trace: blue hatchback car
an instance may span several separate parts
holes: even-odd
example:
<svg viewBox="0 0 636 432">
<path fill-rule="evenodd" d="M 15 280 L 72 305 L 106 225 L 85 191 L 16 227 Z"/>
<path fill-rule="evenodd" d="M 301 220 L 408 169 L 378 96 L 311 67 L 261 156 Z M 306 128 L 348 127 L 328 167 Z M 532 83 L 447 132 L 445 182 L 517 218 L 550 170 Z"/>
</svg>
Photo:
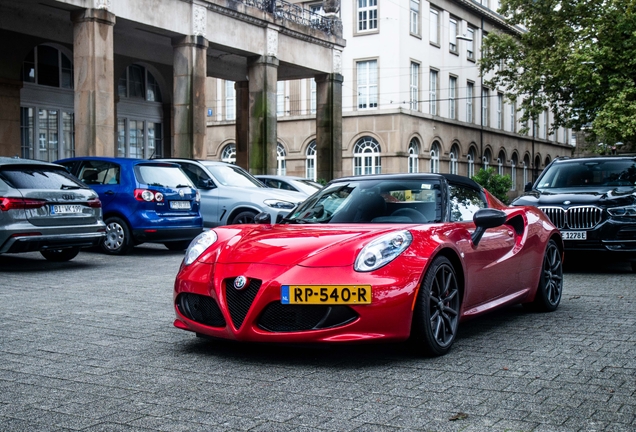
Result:
<svg viewBox="0 0 636 432">
<path fill-rule="evenodd" d="M 185 250 L 192 239 L 202 232 L 203 223 L 200 211 L 200 194 L 178 164 L 141 159 L 106 157 L 77 157 L 60 160 L 55 162 L 64 166 L 74 175 L 97 193 L 102 203 L 104 221 L 106 225 L 106 236 L 100 245 L 104 252 L 115 255 L 126 254 L 136 245 L 146 242 L 162 243 L 170 250 Z"/>
</svg>

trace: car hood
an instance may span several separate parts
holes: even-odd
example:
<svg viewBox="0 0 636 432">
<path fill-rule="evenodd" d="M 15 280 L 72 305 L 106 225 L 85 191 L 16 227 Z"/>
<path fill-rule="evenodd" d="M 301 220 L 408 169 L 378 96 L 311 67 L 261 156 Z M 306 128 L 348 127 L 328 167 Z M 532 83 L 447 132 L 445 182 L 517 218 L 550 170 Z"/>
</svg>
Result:
<svg viewBox="0 0 636 432">
<path fill-rule="evenodd" d="M 222 227 L 214 228 L 220 239 L 201 260 L 210 263 L 216 262 L 229 264 L 244 263 L 259 263 L 285 266 L 300 265 L 308 267 L 327 267 L 352 266 L 360 250 L 374 238 L 391 231 L 398 231 L 393 228 L 380 229 L 358 225 L 329 225 L 315 226 L 286 225 L 248 225 L 242 228 L 234 226 L 228 228 Z"/>
<path fill-rule="evenodd" d="M 616 206 L 622 206 L 636 203 L 636 188 L 621 186 L 622 187 L 591 188 L 567 188 L 544 190 L 534 190 L 514 200 L 512 205 L 551 206 L 561 206 L 566 205 L 570 206 L 581 205 Z"/>
</svg>

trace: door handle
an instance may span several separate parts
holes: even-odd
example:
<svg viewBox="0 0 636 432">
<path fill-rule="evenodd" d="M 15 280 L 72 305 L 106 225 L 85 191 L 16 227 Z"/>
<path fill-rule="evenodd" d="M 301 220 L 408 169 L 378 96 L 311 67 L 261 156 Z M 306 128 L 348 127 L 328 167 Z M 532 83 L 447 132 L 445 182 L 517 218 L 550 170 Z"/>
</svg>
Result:
<svg viewBox="0 0 636 432">
<path fill-rule="evenodd" d="M 103 194 L 108 195 L 114 195 L 115 193 L 114 191 L 110 190 L 107 191 Z"/>
</svg>

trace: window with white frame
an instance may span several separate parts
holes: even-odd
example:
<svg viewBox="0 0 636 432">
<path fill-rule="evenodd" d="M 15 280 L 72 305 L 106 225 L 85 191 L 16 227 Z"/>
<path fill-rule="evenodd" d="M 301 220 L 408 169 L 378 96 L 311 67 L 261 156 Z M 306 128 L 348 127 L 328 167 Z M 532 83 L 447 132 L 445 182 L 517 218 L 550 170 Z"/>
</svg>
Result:
<svg viewBox="0 0 636 432">
<path fill-rule="evenodd" d="M 225 83 L 225 116 L 226 120 L 235 120 L 236 116 L 236 106 L 235 101 L 236 99 L 234 83 L 235 82 L 226 80 Z"/>
<path fill-rule="evenodd" d="M 517 124 L 516 115 L 516 103 L 512 100 L 509 106 L 510 112 L 509 110 L 510 122 L 510 131 L 512 132 L 516 132 L 516 122 Z"/>
<path fill-rule="evenodd" d="M 419 142 L 417 138 L 413 138 L 410 142 L 408 152 L 409 150 L 408 163 L 408 173 L 419 173 L 419 157 L 418 159 L 419 151 Z"/>
<path fill-rule="evenodd" d="M 481 124 L 484 126 L 488 127 L 489 125 L 489 89 L 483 87 L 482 92 L 482 103 L 481 120 Z"/>
<path fill-rule="evenodd" d="M 459 148 L 457 145 L 453 145 L 450 152 L 449 157 L 450 157 L 449 168 L 449 173 L 452 174 L 458 174 L 458 166 Z"/>
<path fill-rule="evenodd" d="M 414 35 L 419 35 L 419 22 L 420 0 L 410 0 L 410 33 Z"/>
<path fill-rule="evenodd" d="M 544 110 L 542 114 L 542 119 L 541 138 L 546 139 L 547 137 L 547 132 L 549 128 L 548 111 L 549 110 Z"/>
<path fill-rule="evenodd" d="M 145 158 L 162 157 L 162 123 L 156 122 L 120 117 L 117 121 L 117 157 Z"/>
<path fill-rule="evenodd" d="M 370 60 L 357 62 L 357 79 L 358 101 L 358 110 L 377 108 L 378 93 L 377 80 L 378 76 L 377 65 L 377 60 Z"/>
<path fill-rule="evenodd" d="M 310 4 L 309 7 L 310 12 L 316 15 L 311 15 L 310 19 L 312 23 L 314 25 L 320 22 L 321 21 L 321 17 L 325 16 L 325 13 L 322 2 L 318 3 Z"/>
<path fill-rule="evenodd" d="M 497 96 L 497 128 L 499 129 L 503 129 L 503 108 L 504 104 L 503 95 L 502 93 L 498 93 Z"/>
<path fill-rule="evenodd" d="M 449 76 L 449 119 L 456 119 L 457 116 L 456 111 L 457 99 L 456 101 L 457 93 L 457 78 L 453 76 Z"/>
<path fill-rule="evenodd" d="M 285 112 L 285 82 L 283 81 L 278 81 L 277 84 L 277 116 L 283 116 Z"/>
<path fill-rule="evenodd" d="M 379 143 L 372 137 L 365 136 L 359 139 L 354 146 L 354 175 L 381 174 L 381 151 Z"/>
<path fill-rule="evenodd" d="M 517 175 L 516 170 L 518 163 L 518 157 L 516 153 L 514 153 L 511 160 L 511 190 L 514 190 L 513 191 L 517 189 Z"/>
<path fill-rule="evenodd" d="M 466 90 L 466 120 L 469 124 L 474 122 L 474 110 L 473 106 L 474 90 L 474 83 L 469 81 L 468 80 Z"/>
<path fill-rule="evenodd" d="M 433 173 L 439 173 L 440 149 L 440 144 L 436 141 L 435 140 L 431 146 L 430 155 L 430 172 Z"/>
<path fill-rule="evenodd" d="M 486 150 L 484 153 L 482 160 L 482 165 L 483 169 L 488 169 L 489 166 L 492 159 L 492 157 L 491 153 L 489 149 L 486 149 Z"/>
<path fill-rule="evenodd" d="M 230 143 L 225 146 L 222 151 L 221 155 L 221 159 L 223 162 L 230 163 L 234 164 L 236 161 L 236 146 L 234 143 Z"/>
<path fill-rule="evenodd" d="M 529 182 L 528 177 L 529 159 L 528 155 L 527 154 L 524 158 L 523 165 L 523 183 L 524 187 Z"/>
<path fill-rule="evenodd" d="M 358 22 L 358 32 L 364 32 L 377 29 L 378 22 L 377 19 L 377 0 L 357 0 Z"/>
<path fill-rule="evenodd" d="M 449 20 L 449 51 L 453 53 L 458 53 L 457 46 L 458 24 L 457 19 L 451 17 Z"/>
<path fill-rule="evenodd" d="M 467 156 L 468 163 L 467 164 L 467 175 L 470 179 L 471 178 L 475 175 L 475 157 L 476 153 L 474 148 L 471 148 Z"/>
<path fill-rule="evenodd" d="M 415 62 L 411 62 L 410 73 L 410 110 L 418 110 L 419 90 L 419 77 L 420 65 Z"/>
<path fill-rule="evenodd" d="M 503 150 L 499 153 L 497 160 L 498 170 L 498 174 L 501 176 L 505 175 L 504 174 L 505 154 Z"/>
<path fill-rule="evenodd" d="M 438 77 L 438 71 L 434 70 L 430 70 L 429 81 L 429 113 L 432 115 L 437 115 L 437 99 Z"/>
<path fill-rule="evenodd" d="M 467 31 L 467 38 L 470 39 L 466 41 L 467 45 L 466 52 L 467 58 L 470 60 L 475 60 L 475 35 L 476 33 L 474 28 L 468 26 Z"/>
<path fill-rule="evenodd" d="M 312 140 L 308 146 L 306 151 L 305 172 L 305 178 L 311 179 L 315 181 L 317 180 L 316 175 L 316 141 Z"/>
<path fill-rule="evenodd" d="M 277 175 L 286 175 L 286 151 L 283 145 L 279 142 L 277 144 Z"/>
<path fill-rule="evenodd" d="M 317 88 L 315 78 L 311 78 L 313 79 L 310 79 L 310 111 L 311 115 L 316 113 L 317 101 L 316 94 L 317 96 L 316 90 Z"/>
<path fill-rule="evenodd" d="M 440 14 L 438 10 L 430 8 L 429 19 L 429 39 L 430 43 L 438 46 L 440 45 L 439 30 L 439 16 Z"/>
</svg>

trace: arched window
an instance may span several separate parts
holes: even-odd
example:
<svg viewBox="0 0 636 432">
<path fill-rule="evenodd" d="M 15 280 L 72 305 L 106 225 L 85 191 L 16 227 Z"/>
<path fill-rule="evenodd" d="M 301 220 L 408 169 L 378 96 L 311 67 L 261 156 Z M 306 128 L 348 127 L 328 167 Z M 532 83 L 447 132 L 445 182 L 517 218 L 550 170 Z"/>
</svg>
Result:
<svg viewBox="0 0 636 432">
<path fill-rule="evenodd" d="M 30 158 L 49 162 L 75 155 L 74 131 L 74 103 L 73 80 L 73 66 L 71 58 L 60 49 L 47 45 L 38 45 L 24 58 L 22 70 L 23 87 L 20 91 L 21 147 L 21 157 Z"/>
<path fill-rule="evenodd" d="M 316 175 L 316 141 L 312 140 L 308 146 L 306 152 L 305 175 L 306 178 L 311 179 L 315 181 L 317 180 Z"/>
<path fill-rule="evenodd" d="M 236 163 L 236 146 L 234 143 L 230 143 L 225 146 L 222 151 L 221 158 L 222 161 L 228 163 L 232 163 L 232 164 Z"/>
<path fill-rule="evenodd" d="M 518 164 L 518 155 L 514 152 L 511 161 L 511 190 L 516 190 L 517 188 L 516 168 Z"/>
<path fill-rule="evenodd" d="M 546 156 L 544 163 L 544 167 L 548 165 L 551 161 L 551 160 L 550 156 Z"/>
<path fill-rule="evenodd" d="M 418 159 L 419 149 L 419 142 L 417 138 L 413 138 L 410 143 L 408 149 L 409 153 L 408 160 L 408 173 L 419 173 L 419 163 Z"/>
<path fill-rule="evenodd" d="M 449 173 L 452 174 L 458 174 L 458 166 L 459 148 L 457 145 L 453 145 L 450 152 Z"/>
<path fill-rule="evenodd" d="M 438 142 L 436 141 L 435 140 L 431 146 L 430 155 L 430 172 L 433 173 L 439 173 L 439 166 L 440 150 L 440 146 Z"/>
<path fill-rule="evenodd" d="M 365 136 L 359 139 L 354 146 L 354 175 L 379 174 L 381 173 L 381 151 L 379 143 L 372 137 Z"/>
<path fill-rule="evenodd" d="M 467 171 L 467 175 L 470 179 L 471 178 L 475 175 L 475 153 L 476 155 L 475 149 L 471 147 L 467 156 L 468 164 Z"/>
<path fill-rule="evenodd" d="M 501 176 L 505 175 L 504 174 L 505 153 L 503 150 L 501 150 L 498 157 L 497 161 L 498 167 L 498 174 Z"/>
<path fill-rule="evenodd" d="M 530 163 L 529 155 L 525 155 L 523 162 L 523 183 L 524 187 L 529 181 L 528 171 Z"/>
<path fill-rule="evenodd" d="M 277 175 L 286 175 L 286 151 L 283 145 L 279 142 L 277 144 Z"/>
<path fill-rule="evenodd" d="M 484 170 L 488 169 L 489 166 L 492 159 L 492 157 L 491 153 L 489 149 L 486 149 L 484 153 L 482 161 L 482 165 Z"/>
<path fill-rule="evenodd" d="M 128 66 L 118 81 L 118 94 L 120 99 L 117 105 L 118 116 L 117 121 L 117 157 L 123 157 L 144 158 L 161 157 L 163 153 L 163 111 L 161 91 L 155 78 L 144 66 L 134 64 Z"/>
</svg>

